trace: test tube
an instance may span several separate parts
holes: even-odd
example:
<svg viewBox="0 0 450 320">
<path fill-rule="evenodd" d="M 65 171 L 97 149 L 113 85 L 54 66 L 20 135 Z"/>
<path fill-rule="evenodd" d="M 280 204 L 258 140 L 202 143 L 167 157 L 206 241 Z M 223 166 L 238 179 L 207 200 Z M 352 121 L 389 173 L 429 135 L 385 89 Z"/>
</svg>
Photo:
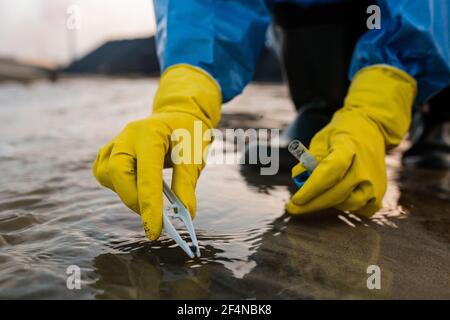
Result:
<svg viewBox="0 0 450 320">
<path fill-rule="evenodd" d="M 289 143 L 288 148 L 289 152 L 310 172 L 311 172 L 317 167 L 318 163 L 318 162 L 311 154 L 305 146 L 298 140 L 294 140 Z"/>
</svg>

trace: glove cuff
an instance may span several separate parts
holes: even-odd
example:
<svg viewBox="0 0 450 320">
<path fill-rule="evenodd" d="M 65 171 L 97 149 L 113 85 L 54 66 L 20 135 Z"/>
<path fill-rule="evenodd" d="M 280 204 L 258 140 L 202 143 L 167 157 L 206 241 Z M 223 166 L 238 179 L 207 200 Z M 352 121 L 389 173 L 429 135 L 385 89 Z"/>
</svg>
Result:
<svg viewBox="0 0 450 320">
<path fill-rule="evenodd" d="M 220 120 L 220 115 L 222 98 L 220 88 L 215 80 L 206 72 L 199 68 L 186 64 L 178 64 L 167 68 L 161 77 L 158 89 L 155 96 L 153 106 L 153 113 L 174 112 L 180 112 L 190 114 L 202 121 L 210 128 L 216 127 Z"/>
<path fill-rule="evenodd" d="M 412 107 L 417 93 L 417 85 L 415 79 L 405 72 L 397 68 L 387 65 L 374 65 L 362 69 L 354 76 L 345 101 L 344 108 L 354 108 L 364 113 L 373 121 L 377 124 L 384 138 L 386 147 L 389 148 L 397 145 L 401 142 L 409 127 L 411 120 Z"/>
</svg>

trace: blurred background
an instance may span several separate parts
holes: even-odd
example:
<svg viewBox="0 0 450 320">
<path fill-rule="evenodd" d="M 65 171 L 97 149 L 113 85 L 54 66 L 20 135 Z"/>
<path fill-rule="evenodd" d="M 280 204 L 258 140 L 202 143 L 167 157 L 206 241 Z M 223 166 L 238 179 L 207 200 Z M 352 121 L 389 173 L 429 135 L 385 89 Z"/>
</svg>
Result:
<svg viewBox="0 0 450 320">
<path fill-rule="evenodd" d="M 75 74 L 101 74 L 134 76 L 138 75 L 151 76 L 158 75 L 159 69 L 153 36 L 155 32 L 155 21 L 152 0 L 134 0 L 125 2 L 120 0 L 103 1 L 75 0 L 21 0 L 12 2 L 5 0 L 0 0 L 0 80 L 30 81 L 39 78 L 48 78 L 55 81 L 60 75 Z M 255 80 L 276 82 L 281 80 L 281 73 L 274 52 L 266 48 L 263 52 L 255 76 Z"/>
<path fill-rule="evenodd" d="M 0 0 L 0 17 L 2 25 L 0 32 L 1 45 L 0 50 L 0 55 L 30 59 L 63 65 L 71 62 L 74 58 L 82 56 L 106 41 L 118 39 L 140 37 L 147 37 L 153 34 L 155 28 L 152 1 L 144 0 L 133 0 L 126 3 L 120 0 L 103 1 L 75 0 L 25 0 L 14 1 Z M 66 27 L 71 16 L 79 20 L 79 25 L 71 30 Z M 78 8 L 80 12 L 74 12 L 72 8 Z"/>
</svg>

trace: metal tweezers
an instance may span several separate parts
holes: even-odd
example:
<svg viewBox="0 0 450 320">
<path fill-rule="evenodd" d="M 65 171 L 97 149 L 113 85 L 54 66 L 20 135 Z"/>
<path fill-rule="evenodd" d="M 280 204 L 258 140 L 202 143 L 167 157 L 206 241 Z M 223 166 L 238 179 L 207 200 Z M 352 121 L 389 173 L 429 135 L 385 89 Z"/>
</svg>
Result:
<svg viewBox="0 0 450 320">
<path fill-rule="evenodd" d="M 188 211 L 176 195 L 167 184 L 163 179 L 163 192 L 166 197 L 171 205 L 169 208 L 164 208 L 163 213 L 163 224 L 165 232 L 181 247 L 190 258 L 194 258 L 195 256 L 200 257 L 200 249 L 198 243 L 191 216 Z M 189 246 L 187 242 L 182 239 L 180 235 L 170 221 L 169 216 L 172 215 L 182 221 L 186 227 L 188 232 L 191 239 L 191 246 Z"/>
</svg>

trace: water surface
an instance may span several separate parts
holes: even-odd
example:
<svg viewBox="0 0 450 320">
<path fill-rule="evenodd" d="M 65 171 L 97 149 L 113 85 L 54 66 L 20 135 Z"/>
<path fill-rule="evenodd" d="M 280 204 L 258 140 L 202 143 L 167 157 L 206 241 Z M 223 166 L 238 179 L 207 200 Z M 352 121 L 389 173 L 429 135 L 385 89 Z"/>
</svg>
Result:
<svg viewBox="0 0 450 320">
<path fill-rule="evenodd" d="M 139 218 L 122 204 L 114 193 L 99 186 L 91 174 L 91 164 L 99 148 L 121 130 L 127 122 L 149 115 L 157 81 L 146 79 L 66 79 L 54 84 L 39 82 L 30 85 L 0 84 L 0 298 L 73 299 L 246 298 L 320 299 L 325 298 L 450 298 L 450 173 L 401 169 L 398 150 L 388 156 L 389 187 L 383 210 L 370 220 L 331 211 L 304 218 L 292 218 L 285 214 L 284 205 L 293 190 L 288 173 L 266 178 L 236 165 L 211 165 L 203 171 L 198 187 L 198 211 L 195 223 L 202 253 L 201 259 L 191 260 L 165 235 L 158 241 L 149 243 L 144 236 Z M 283 128 L 295 114 L 284 87 L 252 85 L 237 99 L 225 107 L 221 127 Z M 368 290 L 366 285 L 368 265 L 378 265 L 382 272 L 382 290 Z M 66 268 L 74 264 L 81 268 L 81 290 L 68 290 Z"/>
</svg>

